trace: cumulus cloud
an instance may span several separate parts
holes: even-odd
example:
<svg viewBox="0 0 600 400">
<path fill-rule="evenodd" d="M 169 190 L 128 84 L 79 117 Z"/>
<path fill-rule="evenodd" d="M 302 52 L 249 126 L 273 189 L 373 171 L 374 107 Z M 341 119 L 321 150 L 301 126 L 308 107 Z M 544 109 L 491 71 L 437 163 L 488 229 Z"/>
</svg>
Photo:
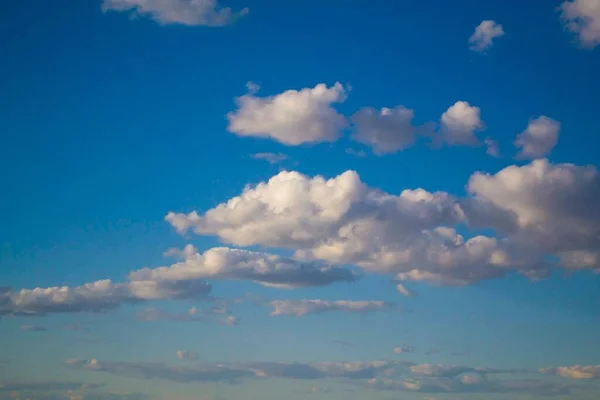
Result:
<svg viewBox="0 0 600 400">
<path fill-rule="evenodd" d="M 545 116 L 541 116 L 537 118 L 530 120 L 527 129 L 516 137 L 514 144 L 521 149 L 517 157 L 524 159 L 535 159 L 544 157 L 550 153 L 557 143 L 561 124 L 557 121 Z"/>
<path fill-rule="evenodd" d="M 335 110 L 331 105 L 345 101 L 346 97 L 346 90 L 339 82 L 330 87 L 321 83 L 312 88 L 305 88 L 298 90 L 287 90 L 277 95 L 262 97 L 255 96 L 258 87 L 256 86 L 247 94 L 241 96 L 236 99 L 238 110 L 226 114 L 229 122 L 228 130 L 240 136 L 250 136 L 268 138 L 275 140 L 287 145 L 294 146 L 305 143 L 332 142 L 338 139 L 341 130 L 347 126 L 346 118 Z"/>
<path fill-rule="evenodd" d="M 477 137 L 474 132 L 484 129 L 485 125 L 481 119 L 481 112 L 479 107 L 473 106 L 469 103 L 465 101 L 458 101 L 451 106 L 442 114 L 438 140 L 450 146 L 475 146 L 481 143 Z"/>
<path fill-rule="evenodd" d="M 600 44 L 600 5 L 597 0 L 572 0 L 563 2 L 560 7 L 561 13 L 561 18 L 565 24 L 566 28 L 577 35 L 579 41 L 582 47 L 591 49 Z"/>
<path fill-rule="evenodd" d="M 137 16 L 148 17 L 162 25 L 177 24 L 191 26 L 222 26 L 230 24 L 239 17 L 248 13 L 247 7 L 238 12 L 234 12 L 230 7 L 221 7 L 216 0 L 103 0 L 102 9 L 105 12 L 109 11 L 130 12 L 132 16 Z"/>
<path fill-rule="evenodd" d="M 469 39 L 470 50 L 478 52 L 484 52 L 490 48 L 493 44 L 494 39 L 503 36 L 505 33 L 501 25 L 492 20 L 483 20 L 476 28 L 474 32 Z"/>
<path fill-rule="evenodd" d="M 252 158 L 258 160 L 262 160 L 266 161 L 270 164 L 272 165 L 279 164 L 286 160 L 287 160 L 287 156 L 285 154 L 279 153 L 263 152 L 265 153 L 256 153 L 251 155 Z"/>
<path fill-rule="evenodd" d="M 416 137 L 417 129 L 412 123 L 414 115 L 414 111 L 405 107 L 400 105 L 393 108 L 382 108 L 380 111 L 373 108 L 362 108 L 351 117 L 354 127 L 354 133 L 352 136 L 355 141 L 365 144 L 372 148 L 375 154 L 382 155 L 388 153 L 393 153 L 410 147 L 415 143 Z"/>
<path fill-rule="evenodd" d="M 192 361 L 194 361 L 198 359 L 197 353 L 193 351 L 187 350 L 180 350 L 176 351 L 176 357 L 181 360 Z"/>
<path fill-rule="evenodd" d="M 600 210 L 594 205 L 600 202 L 600 188 L 597 169 L 566 164 L 553 165 L 546 160 L 538 160 L 522 167 L 510 166 L 494 174 L 474 173 L 468 183 L 468 196 L 460 197 L 444 192 L 429 192 L 422 189 L 404 190 L 399 194 L 390 194 L 365 185 L 355 171 L 348 171 L 334 178 L 308 177 L 297 172 L 281 172 L 265 182 L 246 187 L 241 194 L 200 215 L 195 211 L 188 214 L 169 213 L 166 218 L 181 234 L 191 230 L 202 235 L 215 235 L 225 242 L 241 246 L 260 246 L 293 249 L 297 260 L 324 260 L 332 264 L 355 265 L 367 272 L 393 274 L 398 281 L 419 280 L 450 285 L 463 285 L 504 275 L 512 270 L 533 278 L 543 277 L 552 268 L 599 270 Z M 493 236 L 475 235 L 470 237 L 459 234 L 455 228 L 461 225 L 477 229 L 490 229 L 497 233 Z M 559 257 L 559 263 L 549 263 L 548 256 Z"/>
<path fill-rule="evenodd" d="M 544 368 L 540 369 L 540 372 L 546 374 L 550 374 L 573 379 L 600 379 L 600 365 L 592 366 L 585 366 L 575 365 L 573 366 L 565 366 L 553 368 Z"/>
<path fill-rule="evenodd" d="M 320 300 L 274 300 L 269 303 L 274 309 L 270 316 L 279 316 L 283 315 L 298 316 L 303 316 L 309 314 L 316 314 L 336 311 L 340 311 L 350 313 L 365 313 L 389 310 L 400 310 L 397 305 L 388 303 L 381 301 L 358 301 L 340 300 L 336 301 Z"/>
</svg>

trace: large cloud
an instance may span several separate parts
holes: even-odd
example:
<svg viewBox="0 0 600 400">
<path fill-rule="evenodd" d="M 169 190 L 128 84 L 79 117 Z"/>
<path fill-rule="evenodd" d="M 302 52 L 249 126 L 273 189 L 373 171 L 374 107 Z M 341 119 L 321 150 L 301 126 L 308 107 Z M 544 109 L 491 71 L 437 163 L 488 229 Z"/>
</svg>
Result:
<svg viewBox="0 0 600 400">
<path fill-rule="evenodd" d="M 304 143 L 330 142 L 337 140 L 341 130 L 347 126 L 346 118 L 333 108 L 331 104 L 343 102 L 346 98 L 346 90 L 339 82 L 330 87 L 324 84 L 319 84 L 312 88 L 304 88 L 300 90 L 288 90 L 274 96 L 260 97 L 254 95 L 258 87 L 253 86 L 249 93 L 235 99 L 239 109 L 226 115 L 229 121 L 228 131 L 241 136 L 268 137 L 287 145 L 295 146 Z"/>
<path fill-rule="evenodd" d="M 477 52 L 484 52 L 488 49 L 493 45 L 493 40 L 504 35 L 504 31 L 502 25 L 499 24 L 492 20 L 484 20 L 477 26 L 473 34 L 469 39 L 470 49 Z"/>
<path fill-rule="evenodd" d="M 0 289 L 0 315 L 44 315 L 49 313 L 80 312 L 100 312 L 113 309 L 123 304 L 165 299 L 188 299 L 205 298 L 212 287 L 204 279 L 223 279 L 255 281 L 264 285 L 285 288 L 294 287 L 321 286 L 340 281 L 353 281 L 358 277 L 348 269 L 327 266 L 315 261 L 303 262 L 272 254 L 225 248 L 210 249 L 202 254 L 192 251 L 189 247 L 177 254 L 188 258 L 183 261 L 169 266 L 152 269 L 146 268 L 131 272 L 127 281 L 122 283 L 115 283 L 110 280 L 101 280 L 74 287 L 67 286 L 29 289 L 14 291 L 8 288 Z"/>
<path fill-rule="evenodd" d="M 561 19 L 565 22 L 566 28 L 577 35 L 581 45 L 586 48 L 593 48 L 600 43 L 600 3 L 596 0 L 572 0 L 561 3 Z"/>
<path fill-rule="evenodd" d="M 290 315 L 291 316 L 303 316 L 309 314 L 316 314 L 337 311 L 341 311 L 349 313 L 365 313 L 389 310 L 400 310 L 397 305 L 388 303 L 381 301 L 360 301 L 340 300 L 336 301 L 320 300 L 274 300 L 269 303 L 273 308 L 272 316 Z"/>
<path fill-rule="evenodd" d="M 107 11 L 132 12 L 132 15 L 147 16 L 163 25 L 174 24 L 178 24 L 192 26 L 200 25 L 211 26 L 221 26 L 226 25 L 232 22 L 238 17 L 247 13 L 248 9 L 246 8 L 237 13 L 232 11 L 230 7 L 220 7 L 216 0 L 104 0 L 102 4 L 102 11 Z"/>
<path fill-rule="evenodd" d="M 541 116 L 537 118 L 530 120 L 527 129 L 516 137 L 514 144 L 521 149 L 517 157 L 525 159 L 535 159 L 547 156 L 557 144 L 561 123 L 545 116 Z"/>
<path fill-rule="evenodd" d="M 447 284 L 462 285 L 518 271 L 532 277 L 541 277 L 554 266 L 572 269 L 598 269 L 599 254 L 600 210 L 594 205 L 600 203 L 600 188 L 597 170 L 592 167 L 582 167 L 569 164 L 551 164 L 546 160 L 537 160 L 523 167 L 510 166 L 495 174 L 475 173 L 468 182 L 469 197 L 459 197 L 443 192 L 429 192 L 422 189 L 406 190 L 397 195 L 383 192 L 363 183 L 356 172 L 348 171 L 334 178 L 308 177 L 296 172 L 282 172 L 265 182 L 246 188 L 242 194 L 202 214 L 194 211 L 188 214 L 169 213 L 166 218 L 179 232 L 184 233 L 191 229 L 202 235 L 215 235 L 225 242 L 241 246 L 258 245 L 293 249 L 298 259 L 321 259 L 336 264 L 354 264 L 368 271 L 395 275 L 399 280 L 423 280 Z M 477 229 L 490 228 L 497 233 L 493 236 L 477 235 L 470 237 L 459 234 L 456 229 L 465 225 Z M 559 257 L 560 263 L 548 263 L 548 256 Z"/>
</svg>

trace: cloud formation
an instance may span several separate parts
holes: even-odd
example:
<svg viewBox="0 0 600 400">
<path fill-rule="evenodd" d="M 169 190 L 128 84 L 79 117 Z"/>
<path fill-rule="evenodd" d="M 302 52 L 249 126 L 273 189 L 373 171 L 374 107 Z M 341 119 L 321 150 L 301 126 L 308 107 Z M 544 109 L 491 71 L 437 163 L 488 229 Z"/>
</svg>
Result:
<svg viewBox="0 0 600 400">
<path fill-rule="evenodd" d="M 340 300 L 336 301 L 320 300 L 274 300 L 269 303 L 274 309 L 270 316 L 280 316 L 284 315 L 293 316 L 303 316 L 309 314 L 317 314 L 336 311 L 340 311 L 350 313 L 367 313 L 388 310 L 400 310 L 397 305 L 388 303 L 381 301 L 358 301 Z"/>
<path fill-rule="evenodd" d="M 565 25 L 566 29 L 576 34 L 580 44 L 584 48 L 592 49 L 600 43 L 600 5 L 597 0 L 573 0 L 563 2 L 560 7 L 561 17 Z"/>
<path fill-rule="evenodd" d="M 517 157 L 523 159 L 535 159 L 544 157 L 550 153 L 557 143 L 561 124 L 557 121 L 545 116 L 530 120 L 527 129 L 516 137 L 514 145 L 521 149 Z"/>
<path fill-rule="evenodd" d="M 306 143 L 333 142 L 339 138 L 341 130 L 347 126 L 346 118 L 335 110 L 331 105 L 344 102 L 346 98 L 346 90 L 339 82 L 330 87 L 322 83 L 312 88 L 305 88 L 298 90 L 287 90 L 277 95 L 262 97 L 255 96 L 259 86 L 254 86 L 250 92 L 236 99 L 237 109 L 227 114 L 229 132 L 242 136 L 248 136 L 270 138 L 287 145 L 294 146 Z"/>
<path fill-rule="evenodd" d="M 365 185 L 355 171 L 348 171 L 334 178 L 309 177 L 296 172 L 282 172 L 272 177 L 269 181 L 246 187 L 241 194 L 202 214 L 194 211 L 188 214 L 169 213 L 167 219 L 181 234 L 191 230 L 201 235 L 215 235 L 224 242 L 240 246 L 260 246 L 293 249 L 297 260 L 322 260 L 334 264 L 359 266 L 366 272 L 393 274 L 398 281 L 419 280 L 450 285 L 463 285 L 504 275 L 512 271 L 534 278 L 544 277 L 552 268 L 600 271 L 600 211 L 594 205 L 600 202 L 600 187 L 598 173 L 594 167 L 551 163 L 542 158 L 524 166 L 509 166 L 495 174 L 474 173 L 468 181 L 468 196 L 460 197 L 444 192 L 429 192 L 422 189 L 407 189 L 398 194 L 390 194 Z M 496 232 L 495 236 L 475 235 L 467 238 L 455 230 L 462 224 L 474 229 L 488 228 Z M 548 262 L 548 256 L 558 257 L 558 262 Z"/>
<path fill-rule="evenodd" d="M 476 27 L 474 32 L 469 39 L 470 50 L 482 53 L 489 49 L 493 44 L 494 39 L 503 36 L 505 33 L 503 27 L 499 24 L 492 20 L 484 20 Z"/>
<path fill-rule="evenodd" d="M 216 0 L 103 0 L 102 7 L 103 11 L 129 12 L 134 16 L 148 17 L 162 25 L 177 24 L 191 26 L 197 26 L 201 25 L 217 27 L 227 25 L 234 21 L 239 17 L 248 13 L 247 7 L 238 12 L 234 12 L 230 7 L 221 7 Z"/>
</svg>

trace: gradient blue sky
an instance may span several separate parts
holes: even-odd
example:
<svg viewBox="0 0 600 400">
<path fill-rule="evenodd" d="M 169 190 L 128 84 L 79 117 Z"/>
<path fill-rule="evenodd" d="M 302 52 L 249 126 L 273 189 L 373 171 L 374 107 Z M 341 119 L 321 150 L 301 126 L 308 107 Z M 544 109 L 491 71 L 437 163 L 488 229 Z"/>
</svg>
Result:
<svg viewBox="0 0 600 400">
<path fill-rule="evenodd" d="M 164 218 L 168 211 L 201 214 L 286 169 L 330 178 L 354 169 L 367 186 L 397 195 L 403 190 L 420 188 L 466 197 L 468 178 L 478 171 L 494 174 L 510 165 L 527 166 L 532 160 L 517 159 L 514 141 L 532 118 L 545 115 L 561 123 L 558 144 L 544 156 L 552 165 L 598 166 L 600 151 L 598 112 L 600 50 L 567 29 L 556 0 L 453 1 L 223 0 L 220 4 L 238 11 L 247 6 L 250 12 L 222 26 L 157 22 L 156 15 L 131 16 L 131 10 L 102 10 L 102 1 L 25 0 L 0 4 L 0 167 L 3 193 L 0 197 L 0 284 L 11 290 L 80 285 L 102 279 L 123 282 L 130 271 L 173 264 L 162 253 L 192 243 L 201 253 L 214 246 L 243 247 L 214 235 L 179 234 Z M 146 323 L 134 315 L 150 306 L 167 315 L 184 315 L 191 306 L 205 306 L 208 300 L 163 300 L 128 304 L 100 313 L 64 312 L 22 317 L 8 305 L 0 321 L 0 398 L 53 398 L 264 399 L 316 397 L 326 399 L 527 399 L 548 398 L 591 399 L 599 393 L 600 366 L 589 380 L 537 373 L 539 368 L 600 365 L 600 277 L 592 272 L 598 265 L 575 272 L 559 267 L 547 278 L 535 282 L 515 273 L 458 287 L 432 282 L 405 282 L 415 296 L 403 297 L 396 289 L 391 275 L 368 273 L 357 282 L 284 290 L 241 280 L 214 280 L 211 295 L 228 301 L 241 299 L 227 308 L 240 322 L 234 326 L 218 323 L 218 315 L 206 322 L 161 320 Z M 365 145 L 354 141 L 348 128 L 338 141 L 291 146 L 268 138 L 245 137 L 228 132 L 227 113 L 237 111 L 236 97 L 246 95 L 249 80 L 261 86 L 257 98 L 339 82 L 347 88 L 347 101 L 332 106 L 347 118 L 363 107 L 381 108 L 402 105 L 415 110 L 415 124 L 435 121 L 458 100 L 479 108 L 486 128 L 477 136 L 497 140 L 501 157 L 487 155 L 484 147 L 448 146 L 433 148 L 420 140 L 413 148 L 377 156 Z M 110 363 L 182 365 L 261 362 L 306 363 L 383 360 L 510 369 L 501 380 L 529 379 L 573 392 L 483 390 L 471 392 L 408 390 L 390 391 L 361 379 L 287 379 L 274 377 L 236 382 L 184 382 L 167 378 L 89 368 L 89 360 Z M 325 314 L 274 317 L 260 303 L 275 300 L 309 299 L 390 302 L 403 309 L 358 313 L 335 311 Z M 470 50 L 468 40 L 482 20 L 495 20 L 505 31 L 484 53 Z M 585 184 L 595 185 L 578 207 L 598 208 L 598 175 Z M 589 6 L 591 23 L 600 24 L 598 0 L 577 0 L 575 5 Z M 256 242 L 250 249 L 291 256 L 291 250 Z M 251 157 L 257 153 L 283 154 L 288 158 L 276 164 Z M 197 352 L 198 360 L 185 363 L 174 355 L 177 350 Z M 404 345 L 414 349 L 408 354 L 395 354 L 393 348 Z M 187 0 L 155 2 L 176 8 Z M 600 255 L 597 235 L 588 250 Z M 457 228 L 468 239 L 476 230 Z M 93 383 L 102 386 L 83 390 L 79 385 Z M 348 149 L 365 152 L 364 158 L 349 153 Z M 600 220 L 588 223 L 600 233 Z M 557 210 L 569 214 L 569 205 L 562 204 Z M 401 374 L 390 379 L 421 379 Z M 56 389 L 52 383 L 71 382 Z M 142 3 L 124 0 L 112 4 Z"/>
</svg>

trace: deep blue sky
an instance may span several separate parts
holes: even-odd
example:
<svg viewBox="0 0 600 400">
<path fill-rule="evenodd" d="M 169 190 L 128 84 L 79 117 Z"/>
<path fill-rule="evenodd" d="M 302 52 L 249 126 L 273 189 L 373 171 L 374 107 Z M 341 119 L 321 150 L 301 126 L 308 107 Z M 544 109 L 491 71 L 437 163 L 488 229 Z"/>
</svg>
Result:
<svg viewBox="0 0 600 400">
<path fill-rule="evenodd" d="M 525 165 L 528 161 L 514 159 L 513 139 L 527 127 L 528 119 L 545 114 L 561 123 L 560 138 L 549 158 L 552 163 L 598 164 L 600 149 L 598 110 L 600 49 L 582 49 L 560 20 L 557 0 L 452 1 L 228 0 L 222 4 L 237 10 L 249 6 L 250 12 L 227 27 L 161 25 L 146 17 L 131 19 L 126 12 L 102 12 L 100 2 L 24 0 L 0 5 L 0 180 L 0 284 L 16 289 L 80 284 L 106 278 L 121 282 L 130 270 L 169 264 L 161 253 L 190 242 L 203 251 L 220 243 L 217 237 L 181 236 L 163 219 L 168 211 L 201 213 L 239 194 L 246 185 L 266 180 L 283 168 L 328 178 L 353 169 L 367 185 L 395 194 L 414 188 L 464 195 L 468 179 L 476 170 L 494 173 L 511 164 Z M 135 320 L 132 313 L 144 306 L 126 306 L 107 313 L 2 318 L 0 359 L 10 363 L 0 374 L 0 381 L 60 380 L 104 383 L 113 392 L 143 392 L 163 398 L 190 398 L 197 389 L 211 398 L 237 399 L 246 389 L 259 398 L 274 399 L 284 393 L 303 398 L 302 390 L 316 385 L 281 382 L 240 387 L 140 380 L 62 368 L 61 363 L 70 358 L 144 362 L 175 362 L 174 351 L 188 348 L 201 354 L 201 361 L 262 361 L 305 362 L 401 358 L 390 350 L 403 343 L 417 350 L 404 358 L 419 362 L 534 369 L 562 365 L 600 365 L 599 326 L 600 278 L 586 271 L 568 277 L 559 272 L 536 284 L 516 275 L 459 288 L 414 283 L 417 298 L 402 298 L 386 276 L 370 275 L 356 284 L 283 291 L 246 282 L 214 282 L 213 295 L 229 299 L 251 293 L 271 299 L 381 300 L 400 303 L 408 310 L 399 314 L 358 315 L 339 313 L 287 319 L 271 318 L 266 310 L 244 303 L 234 310 L 241 320 L 239 326 L 167 321 L 146 323 Z M 351 86 L 347 100 L 335 109 L 348 116 L 362 107 L 391 107 L 402 104 L 415 110 L 416 122 L 434 121 L 459 99 L 480 107 L 486 135 L 498 141 L 502 159 L 488 156 L 483 148 L 446 147 L 436 151 L 423 144 L 379 158 L 345 136 L 336 142 L 290 147 L 272 140 L 242 137 L 227 132 L 226 114 L 235 109 L 235 97 L 245 94 L 248 80 L 261 85 L 260 97 L 335 82 Z M 484 55 L 469 50 L 467 41 L 477 25 L 488 18 L 502 24 L 505 32 Z M 279 167 L 249 156 L 261 152 L 283 153 L 290 158 Z M 385 392 L 363 392 L 361 387 L 353 395 L 332 389 L 327 398 L 385 396 Z M 185 312 L 190 305 L 167 301 L 156 306 L 171 312 Z M 89 332 L 59 330 L 62 323 L 85 322 Z M 44 326 L 48 332 L 20 332 L 23 324 Z M 367 158 L 346 154 L 346 148 L 365 149 Z M 425 355 L 432 348 L 444 349 L 441 354 Z M 479 394 L 477 399 L 495 399 L 494 395 Z M 90 337 L 102 339 L 99 343 L 79 340 Z M 352 342 L 351 348 L 334 341 Z"/>
</svg>

